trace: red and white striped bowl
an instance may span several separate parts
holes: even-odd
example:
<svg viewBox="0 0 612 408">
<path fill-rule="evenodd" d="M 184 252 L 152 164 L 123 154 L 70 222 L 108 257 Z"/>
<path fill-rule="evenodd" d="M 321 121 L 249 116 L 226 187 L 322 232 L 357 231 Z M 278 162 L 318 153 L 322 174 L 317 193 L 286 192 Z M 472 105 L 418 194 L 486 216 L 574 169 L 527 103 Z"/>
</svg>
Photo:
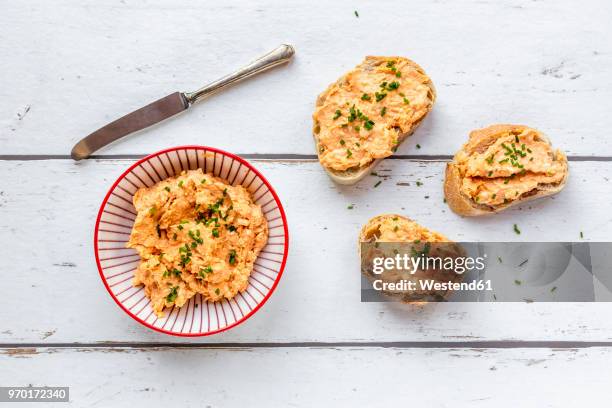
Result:
<svg viewBox="0 0 612 408">
<path fill-rule="evenodd" d="M 127 169 L 111 187 L 100 207 L 95 227 L 94 240 L 95 257 L 101 278 L 109 293 L 119 306 L 134 319 L 150 328 L 164 333 L 181 336 L 203 336 L 221 332 L 237 325 L 253 315 L 269 298 L 280 280 L 288 255 L 288 233 L 286 216 L 278 196 L 263 175 L 246 161 L 238 156 L 214 148 L 197 146 L 182 146 L 161 151 L 143 158 Z M 178 174 L 183 170 L 198 168 L 224 179 L 233 185 L 242 185 L 250 191 L 256 203 L 261 206 L 269 225 L 269 240 L 257 259 L 246 290 L 229 301 L 205 302 L 199 294 L 182 307 L 167 309 L 164 318 L 158 318 L 153 312 L 143 287 L 134 287 L 131 282 L 140 259 L 135 249 L 125 248 L 136 214 L 131 198 L 138 188 L 152 185 L 161 180 Z"/>
</svg>

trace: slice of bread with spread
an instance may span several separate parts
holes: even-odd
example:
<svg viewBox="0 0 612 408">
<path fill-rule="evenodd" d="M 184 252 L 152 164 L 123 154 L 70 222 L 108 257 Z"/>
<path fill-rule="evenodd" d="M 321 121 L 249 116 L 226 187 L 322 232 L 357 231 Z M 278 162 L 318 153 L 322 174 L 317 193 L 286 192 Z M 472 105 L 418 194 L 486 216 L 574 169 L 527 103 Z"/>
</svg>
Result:
<svg viewBox="0 0 612 408">
<path fill-rule="evenodd" d="M 411 281 L 416 283 L 420 280 L 432 280 L 440 282 L 459 282 L 463 280 L 463 275 L 452 270 L 438 269 L 425 269 L 407 270 L 389 269 L 377 275 L 370 267 L 375 257 L 393 257 L 407 252 L 412 257 L 421 256 L 445 258 L 449 257 L 455 258 L 465 256 L 465 251 L 460 245 L 451 241 L 443 235 L 425 228 L 409 218 L 396 214 L 383 214 L 372 218 L 363 226 L 359 235 L 359 249 L 362 262 L 362 272 L 370 282 L 377 280 L 382 282 L 395 284 L 404 281 Z M 405 303 L 416 303 L 445 300 L 452 292 L 447 289 L 428 289 L 420 288 L 417 284 L 417 289 L 408 291 L 383 289 L 381 292 L 385 295 Z"/>
<path fill-rule="evenodd" d="M 401 142 L 412 133 L 432 109 L 436 96 L 434 85 L 421 67 L 409 59 L 402 57 L 367 56 L 363 62 L 332 84 L 318 97 L 313 118 L 313 135 L 315 140 L 319 161 L 334 181 L 343 184 L 353 184 L 366 175 L 380 160 L 393 154 Z"/>
<path fill-rule="evenodd" d="M 371 218 L 362 228 L 359 237 L 359 242 L 415 242 L 415 241 L 435 243 L 444 242 L 451 242 L 448 238 L 443 235 L 423 227 L 409 218 L 398 214 L 383 214 Z"/>
<path fill-rule="evenodd" d="M 446 200 L 451 209 L 458 214 L 466 216 L 480 216 L 498 212 L 527 201 L 555 194 L 562 190 L 566 183 L 568 175 L 568 163 L 565 154 L 559 150 L 554 150 L 548 138 L 538 130 L 522 125 L 499 124 L 472 131 L 468 140 L 447 165 L 444 186 Z"/>
</svg>

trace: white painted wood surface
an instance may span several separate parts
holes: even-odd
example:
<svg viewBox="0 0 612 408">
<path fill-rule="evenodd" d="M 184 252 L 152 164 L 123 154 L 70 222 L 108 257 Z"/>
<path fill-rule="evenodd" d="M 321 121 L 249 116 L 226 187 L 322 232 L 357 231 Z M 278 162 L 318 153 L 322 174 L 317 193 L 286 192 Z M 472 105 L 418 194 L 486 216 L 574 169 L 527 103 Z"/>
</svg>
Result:
<svg viewBox="0 0 612 408">
<path fill-rule="evenodd" d="M 612 155 L 612 145 L 608 142 L 612 121 L 608 108 L 612 93 L 608 73 L 612 70 L 611 4 L 603 0 L 542 2 L 529 0 L 404 1 L 392 0 L 371 2 L 294 0 L 199 2 L 180 0 L 137 1 L 133 0 L 70 0 L 54 1 L 30 0 L 4 3 L 0 17 L 2 61 L 0 65 L 0 154 L 68 154 L 74 142 L 106 123 L 171 92 L 191 90 L 228 73 L 285 41 L 296 46 L 295 61 L 207 100 L 182 116 L 105 149 L 100 154 L 148 153 L 173 145 L 198 143 L 241 153 L 287 153 L 314 154 L 311 133 L 311 116 L 315 98 L 326 86 L 369 54 L 405 55 L 422 64 L 437 86 L 439 99 L 432 113 L 415 135 L 399 150 L 399 154 L 453 154 L 465 140 L 469 130 L 496 122 L 526 123 L 548 133 L 555 144 L 571 155 Z"/>
<path fill-rule="evenodd" d="M 402 401 L 428 406 L 574 406 L 608 401 L 612 347 L 587 347 L 587 342 L 612 342 L 611 304 L 577 303 L 543 304 L 435 304 L 424 308 L 360 302 L 356 247 L 357 230 L 369 217 L 382 212 L 400 212 L 457 240 L 576 240 L 609 241 L 612 229 L 609 199 L 612 195 L 612 145 L 608 142 L 612 119 L 608 112 L 612 91 L 608 75 L 612 67 L 612 3 L 601 0 L 544 2 L 527 0 L 399 1 L 260 1 L 188 2 L 184 0 L 62 0 L 58 1 L 27 0 L 3 3 L 0 24 L 0 245 L 3 262 L 0 295 L 0 385 L 70 385 L 73 406 L 247 406 L 259 400 L 267 406 L 388 405 Z M 93 227 L 98 207 L 107 188 L 133 160 L 39 160 L 49 155 L 66 157 L 75 141 L 117 117 L 176 90 L 192 90 L 233 70 L 284 41 L 295 45 L 298 54 L 291 64 L 259 76 L 211 98 L 185 114 L 100 151 L 100 156 L 141 155 L 179 144 L 201 144 L 259 157 L 273 154 L 277 161 L 254 161 L 277 189 L 289 217 L 291 251 L 285 274 L 270 301 L 243 325 L 214 337 L 187 340 L 156 334 L 128 318 L 111 300 L 100 281 L 93 257 Z M 406 55 L 421 64 L 437 84 L 438 103 L 417 133 L 399 149 L 398 155 L 452 156 L 473 128 L 501 122 L 525 123 L 540 129 L 573 158 L 569 186 L 559 195 L 497 216 L 478 220 L 457 217 L 442 203 L 442 161 L 386 160 L 373 176 L 352 187 L 335 186 L 313 160 L 290 161 L 291 155 L 312 155 L 311 115 L 316 94 L 368 54 Z M 172 347 L 193 342 L 216 344 L 244 343 L 215 349 Z M 420 343 L 419 348 L 378 347 L 389 342 Z M 516 222 L 523 232 L 519 237 L 511 229 Z M 602 161 L 584 161 L 576 156 L 594 157 Z M 553 341 L 577 342 L 573 344 L 553 346 Z"/>
<path fill-rule="evenodd" d="M 607 241 L 612 222 L 608 201 L 594 201 L 588 211 L 581 211 L 585 197 L 612 196 L 612 162 L 571 162 L 569 184 L 560 195 L 497 216 L 479 220 L 462 218 L 451 212 L 443 202 L 441 187 L 445 163 L 387 159 L 377 170 L 382 177 L 369 176 L 354 187 L 336 186 L 315 161 L 289 162 L 254 161 L 276 189 L 286 208 L 290 233 L 290 253 L 283 279 L 268 304 L 246 323 L 224 334 L 190 341 L 223 342 L 455 341 L 460 340 L 579 340 L 601 341 L 612 339 L 612 321 L 600 317 L 611 313 L 612 304 L 438 304 L 422 309 L 392 304 L 360 303 L 360 276 L 356 242 L 359 229 L 370 217 L 383 212 L 399 212 L 458 241 L 579 240 L 580 231 L 584 232 L 585 240 Z M 12 249 L 3 255 L 4 262 L 17 268 L 4 283 L 4 301 L 17 306 L 21 317 L 16 320 L 14 307 L 0 308 L 0 321 L 12 323 L 0 336 L 3 342 L 25 342 L 186 341 L 151 332 L 133 321 L 116 306 L 101 284 L 93 257 L 92 243 L 93 229 L 98 208 L 109 185 L 133 160 L 99 160 L 76 164 L 68 160 L 0 161 L 1 172 L 12 176 L 4 181 L 0 217 L 0 246 Z M 523 233 L 519 236 L 513 232 L 513 223 L 518 223 Z"/>
<path fill-rule="evenodd" d="M 612 365 L 611 348 L 568 349 L 442 349 L 358 348 L 195 349 L 51 349 L 0 350 L 0 380 L 3 384 L 30 383 L 36 385 L 57 384 L 70 385 L 71 406 L 86 407 L 180 406 L 185 407 L 240 407 L 255 406 L 278 407 L 352 407 L 356 406 L 383 407 L 402 405 L 434 407 L 577 407 L 609 401 L 609 385 L 612 380 L 612 371 L 600 369 Z"/>
</svg>

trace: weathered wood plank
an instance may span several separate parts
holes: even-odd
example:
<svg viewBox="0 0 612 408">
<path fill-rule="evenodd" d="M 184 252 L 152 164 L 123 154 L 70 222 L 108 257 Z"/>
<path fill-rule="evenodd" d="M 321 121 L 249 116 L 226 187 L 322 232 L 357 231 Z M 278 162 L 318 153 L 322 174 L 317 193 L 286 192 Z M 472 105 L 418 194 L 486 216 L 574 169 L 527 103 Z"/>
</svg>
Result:
<svg viewBox="0 0 612 408">
<path fill-rule="evenodd" d="M 103 150 L 103 154 L 142 154 L 179 144 L 205 144 L 238 153 L 289 153 L 312 154 L 311 117 L 316 94 L 368 54 L 406 55 L 421 63 L 436 83 L 439 95 L 437 106 L 416 134 L 400 149 L 399 154 L 453 154 L 466 139 L 468 130 L 499 122 L 526 123 L 548 133 L 556 145 L 572 155 L 612 155 L 612 144 L 606 142 L 612 124 L 608 109 L 612 94 L 608 73 L 612 68 L 612 45 L 609 24 L 612 2 L 589 0 L 577 7 L 574 1 L 538 2 L 527 0 L 479 1 L 390 1 L 361 4 L 346 0 L 327 2 L 266 0 L 258 1 L 195 2 L 184 0 L 156 0 L 143 3 L 119 0 L 99 1 L 64 0 L 59 2 L 33 0 L 6 3 L 0 16 L 3 62 L 0 67 L 0 154 L 67 154 L 78 139 L 114 119 L 175 90 L 191 90 L 228 73 L 284 41 L 296 45 L 297 57 L 291 65 L 265 74 L 218 95 L 184 115 Z"/>
<path fill-rule="evenodd" d="M 290 256 L 284 276 L 269 303 L 248 322 L 226 333 L 199 341 L 228 342 L 363 341 L 528 340 L 612 340 L 612 321 L 600 317 L 610 313 L 611 304 L 438 304 L 425 308 L 412 308 L 396 304 L 360 303 L 358 261 L 356 243 L 358 229 L 370 217 L 383 212 L 399 212 L 456 240 L 528 240 L 577 241 L 581 230 L 587 240 L 609 240 L 612 218 L 606 198 L 612 196 L 612 162 L 572 162 L 569 183 L 560 195 L 493 217 L 482 219 L 464 219 L 450 212 L 443 202 L 441 187 L 444 163 L 400 160 L 386 160 L 378 169 L 379 176 L 370 176 L 355 186 L 343 188 L 330 181 L 317 162 L 254 162 L 277 190 L 286 209 L 290 234 Z M 5 175 L 0 192 L 0 246 L 2 250 L 4 280 L 2 286 L 4 305 L 0 310 L 0 342 L 19 342 L 184 341 L 154 333 L 134 322 L 116 306 L 101 284 L 93 257 L 93 229 L 98 207 L 108 187 L 132 161 L 126 160 L 101 160 L 76 164 L 68 159 L 24 162 L 0 161 L 0 172 Z M 513 223 L 518 223 L 522 231 L 520 236 L 513 232 Z"/>
<path fill-rule="evenodd" d="M 212 406 L 234 407 L 257 406 L 290 406 L 302 407 L 325 406 L 349 407 L 358 406 L 388 407 L 403 402 L 420 406 L 461 407 L 489 406 L 502 407 L 583 406 L 585 401 L 608 401 L 612 372 L 601 368 L 612 365 L 612 350 L 608 348 L 564 349 L 452 349 L 353 348 L 349 349 L 301 348 L 279 349 L 124 349 L 51 349 L 19 351 L 0 349 L 0 381 L 4 385 L 40 385 L 69 386 L 71 405 L 80 407 L 99 406 L 127 407 L 140 406 L 156 407 L 179 406 L 189 407 Z"/>
</svg>

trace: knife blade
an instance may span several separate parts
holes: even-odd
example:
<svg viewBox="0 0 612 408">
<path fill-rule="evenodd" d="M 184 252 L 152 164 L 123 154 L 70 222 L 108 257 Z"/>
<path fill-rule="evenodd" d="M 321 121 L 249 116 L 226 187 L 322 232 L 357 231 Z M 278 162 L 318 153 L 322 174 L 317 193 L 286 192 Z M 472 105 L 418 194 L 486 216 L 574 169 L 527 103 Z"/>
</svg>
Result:
<svg viewBox="0 0 612 408">
<path fill-rule="evenodd" d="M 118 119 L 106 125 L 85 137 L 74 146 L 71 152 L 71 157 L 77 161 L 88 157 L 97 150 L 127 135 L 155 124 L 184 111 L 194 104 L 223 89 L 244 79 L 289 61 L 293 56 L 295 52 L 291 45 L 284 44 L 235 72 L 219 79 L 193 92 L 175 92 L 145 106 Z"/>
<path fill-rule="evenodd" d="M 106 125 L 87 136 L 78 142 L 71 151 L 71 155 L 74 160 L 80 160 L 89 157 L 92 153 L 116 140 L 136 131 L 143 129 L 166 119 L 188 109 L 189 105 L 184 96 L 179 92 L 175 92 L 154 102 L 124 116 Z"/>
</svg>

